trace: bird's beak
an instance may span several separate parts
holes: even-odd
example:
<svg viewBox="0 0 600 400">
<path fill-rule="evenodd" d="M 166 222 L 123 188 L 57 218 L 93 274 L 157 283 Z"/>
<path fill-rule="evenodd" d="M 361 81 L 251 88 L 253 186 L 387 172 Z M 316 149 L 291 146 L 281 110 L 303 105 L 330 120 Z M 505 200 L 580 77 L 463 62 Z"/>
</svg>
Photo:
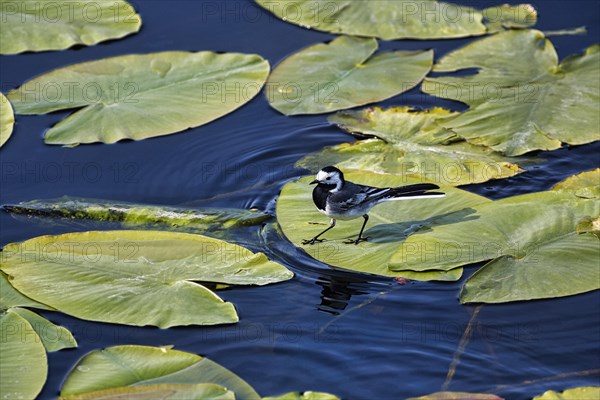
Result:
<svg viewBox="0 0 600 400">
<path fill-rule="evenodd" d="M 311 185 L 319 183 L 320 182 L 316 179 L 312 181 L 309 183 Z"/>
</svg>

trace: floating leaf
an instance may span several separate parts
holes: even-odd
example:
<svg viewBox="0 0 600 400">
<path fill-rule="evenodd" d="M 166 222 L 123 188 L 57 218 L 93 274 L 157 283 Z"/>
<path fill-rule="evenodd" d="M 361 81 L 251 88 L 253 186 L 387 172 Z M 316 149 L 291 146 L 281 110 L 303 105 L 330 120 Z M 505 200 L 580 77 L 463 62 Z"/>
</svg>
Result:
<svg viewBox="0 0 600 400">
<path fill-rule="evenodd" d="M 473 393 L 459 392 L 438 392 L 427 395 L 413 398 L 405 399 L 408 400 L 503 400 L 503 398 L 497 396 L 492 394 Z"/>
<path fill-rule="evenodd" d="M 7 275 L 0 270 L 0 309 L 4 308 L 19 307 L 30 307 L 47 310 L 53 310 L 53 308 L 35 301 L 25 296 L 16 290 L 8 281 Z M 3 255 L 0 254 L 0 260 Z"/>
<path fill-rule="evenodd" d="M 13 398 L 34 399 L 44 386 L 47 376 L 47 361 L 46 352 L 40 338 L 34 332 L 28 321 L 15 312 L 0 311 L 0 331 L 2 335 L 0 342 L 0 377 L 0 392 L 3 398 Z"/>
<path fill-rule="evenodd" d="M 12 133 L 14 124 L 14 119 L 13 110 L 11 105 L 7 98 L 0 92 L 0 146 L 1 148 L 10 137 Z"/>
<path fill-rule="evenodd" d="M 515 28 L 526 28 L 535 25 L 537 21 L 537 11 L 532 5 L 528 4 L 513 5 L 503 4 L 503 5 L 486 8 L 482 12 L 486 20 L 486 25 L 488 33 L 494 33 L 502 31 L 506 29 Z"/>
<path fill-rule="evenodd" d="M 598 269 L 599 247 L 598 239 L 591 234 L 579 235 L 575 232 L 576 224 L 586 215 L 598 215 L 600 211 L 600 202 L 576 197 L 570 193 L 560 192 L 541 192 L 509 198 L 474 206 L 475 212 L 471 219 L 450 224 L 442 219 L 435 221 L 430 230 L 418 232 L 407 239 L 391 258 L 390 269 L 395 270 L 426 270 L 430 268 L 446 270 L 482 261 L 492 260 L 470 277 L 462 288 L 461 301 L 494 303 L 566 296 L 585 292 L 599 288 L 600 273 Z"/>
<path fill-rule="evenodd" d="M 417 85 L 431 69 L 433 54 L 432 50 L 422 51 L 397 51 L 374 54 L 378 47 L 376 39 L 348 37 L 342 36 L 328 43 L 323 43 L 311 46 L 287 58 L 276 67 L 267 82 L 267 97 L 271 106 L 286 115 L 325 113 L 383 100 L 409 90 Z"/>
<path fill-rule="evenodd" d="M 443 39 L 486 34 L 486 27 L 482 22 L 483 16 L 478 10 L 453 4 L 431 0 L 376 0 L 282 0 L 278 1 L 256 0 L 260 5 L 285 21 L 309 28 L 339 34 L 376 37 L 387 40 L 410 38 L 419 39 Z"/>
<path fill-rule="evenodd" d="M 470 106 L 469 110 L 443 124 L 473 144 L 484 145 L 509 155 L 519 155 L 535 150 L 550 150 L 559 148 L 562 142 L 574 145 L 588 143 L 600 139 L 600 116 L 596 106 L 600 100 L 600 45 L 589 47 L 584 54 L 568 57 L 559 66 L 556 52 L 552 44 L 541 32 L 533 30 L 506 31 L 477 41 L 442 57 L 434 67 L 434 71 L 446 72 L 478 67 L 478 74 L 462 77 L 451 76 L 425 79 L 422 89 L 427 93 L 463 102 Z"/>
<path fill-rule="evenodd" d="M 135 325 L 155 325 L 163 328 L 178 325 L 234 323 L 238 321 L 234 306 L 225 302 L 205 287 L 192 281 L 197 281 L 244 285 L 263 285 L 289 279 L 294 275 L 282 265 L 269 261 L 263 253 L 253 253 L 239 246 L 199 235 L 154 231 L 107 231 L 74 233 L 55 236 L 43 236 L 20 243 L 12 243 L 3 248 L 0 269 L 8 275 L 12 285 L 23 294 L 68 314 L 84 319 Z"/>
<path fill-rule="evenodd" d="M 27 51 L 63 50 L 77 44 L 92 45 L 111 39 L 117 39 L 139 31 L 141 24 L 141 18 L 127 1 L 117 0 L 102 2 L 90 0 L 73 1 L 69 0 L 41 1 L 31 0 L 0 0 L 0 16 L 4 28 L 0 32 L 0 54 L 15 54 Z"/>
<path fill-rule="evenodd" d="M 600 198 L 600 168 L 594 170 L 581 173 L 570 177 L 563 181 L 558 183 L 552 187 L 552 190 L 559 191 L 563 190 L 572 192 L 579 197 L 588 198 Z"/>
<path fill-rule="evenodd" d="M 392 271 L 387 267 L 390 257 L 407 237 L 422 227 L 431 225 L 435 221 L 445 215 L 452 214 L 448 223 L 455 223 L 469 217 L 469 207 L 490 201 L 485 198 L 456 188 L 442 188 L 448 196 L 438 199 L 409 200 L 383 203 L 372 209 L 365 233 L 370 239 L 358 245 L 344 244 L 343 240 L 357 235 L 363 222 L 362 217 L 349 221 L 338 221 L 337 226 L 323 236 L 327 241 L 313 245 L 303 245 L 302 241 L 313 237 L 329 225 L 329 219 L 317 211 L 312 201 L 311 194 L 313 187 L 308 184 L 314 177 L 306 177 L 285 185 L 277 202 L 277 220 L 285 235 L 293 244 L 307 252 L 311 257 L 332 266 L 360 272 L 393 277 L 399 276 L 420 280 L 458 280 L 463 272 L 459 269 L 446 272 L 434 267 L 421 269 L 425 272 L 404 271 Z M 344 171 L 347 180 L 358 183 L 381 187 L 394 187 L 418 182 L 414 179 L 399 176 L 378 174 L 365 171 L 356 172 Z"/>
<path fill-rule="evenodd" d="M 587 387 L 581 387 L 569 389 L 562 392 L 551 391 L 547 391 L 541 395 L 535 397 L 531 400 L 596 400 L 600 398 L 600 386 L 591 386 Z"/>
<path fill-rule="evenodd" d="M 47 352 L 52 352 L 67 348 L 77 348 L 77 343 L 69 330 L 63 327 L 54 324 L 45 318 L 29 310 L 21 308 L 12 308 L 8 311 L 19 314 L 22 318 L 26 319 L 37 334 L 41 340 Z"/>
<path fill-rule="evenodd" d="M 58 400 L 110 400 L 119 399 L 152 400 L 156 399 L 189 400 L 235 400 L 235 394 L 222 386 L 211 384 L 158 384 L 156 385 L 150 385 L 127 387 L 121 387 L 108 389 L 71 396 L 61 396 Z"/>
<path fill-rule="evenodd" d="M 137 140 L 169 134 L 205 124 L 231 112 L 245 104 L 259 92 L 267 77 L 269 70 L 269 63 L 260 56 L 236 53 L 219 54 L 207 51 L 194 53 L 186 52 L 164 52 L 141 55 L 128 55 L 71 65 L 34 78 L 8 94 L 17 114 L 43 114 L 59 110 L 82 108 L 46 131 L 45 140 L 47 144 L 73 145 L 96 142 L 113 143 L 123 139 Z"/>
<path fill-rule="evenodd" d="M 457 115 L 440 107 L 425 111 L 417 111 L 409 107 L 397 107 L 384 110 L 376 107 L 353 111 L 342 111 L 330 117 L 329 121 L 352 133 L 357 133 L 374 138 L 328 147 L 304 157 L 296 164 L 314 172 L 324 165 L 335 164 L 344 169 L 367 170 L 379 173 L 406 175 L 446 185 L 461 185 L 481 182 L 513 176 L 523 171 L 518 166 L 488 148 L 472 145 L 463 141 L 454 132 L 442 127 L 439 122 Z"/>
<path fill-rule="evenodd" d="M 201 209 L 159 206 L 92 199 L 76 198 L 66 196 L 56 199 L 36 200 L 10 205 L 4 205 L 3 208 L 11 214 L 67 219 L 78 219 L 115 222 L 120 222 L 123 226 L 128 228 L 150 226 L 156 229 L 184 230 L 196 233 L 218 230 L 219 229 L 258 225 L 270 218 L 270 215 L 262 212 L 238 209 L 230 209 L 208 208 Z"/>
<path fill-rule="evenodd" d="M 265 397 L 261 400 L 340 400 L 340 398 L 334 395 L 326 393 L 320 392 L 316 392 L 308 391 L 303 393 L 295 392 L 291 392 L 283 395 L 277 396 L 273 396 Z"/>
<path fill-rule="evenodd" d="M 127 386 L 142 387 L 149 385 L 177 384 L 181 385 L 211 383 L 225 387 L 235 393 L 235 398 L 239 400 L 257 400 L 261 398 L 247 383 L 234 373 L 208 359 L 197 355 L 168 348 L 129 345 L 127 346 L 117 346 L 91 352 L 82 358 L 71 371 L 65 381 L 61 390 L 61 396 L 67 398 L 92 392 Z"/>
</svg>

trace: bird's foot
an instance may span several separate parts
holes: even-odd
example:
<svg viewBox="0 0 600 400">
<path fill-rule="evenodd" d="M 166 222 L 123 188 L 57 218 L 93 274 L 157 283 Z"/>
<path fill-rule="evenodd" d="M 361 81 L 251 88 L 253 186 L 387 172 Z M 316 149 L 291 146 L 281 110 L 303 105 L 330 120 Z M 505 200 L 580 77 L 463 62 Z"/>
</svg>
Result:
<svg viewBox="0 0 600 400">
<path fill-rule="evenodd" d="M 344 241 L 343 242 L 343 243 L 348 244 L 353 244 L 358 245 L 359 243 L 368 241 L 369 237 L 360 237 L 356 239 L 348 239 Z"/>
<path fill-rule="evenodd" d="M 317 239 L 316 237 L 309 240 L 306 239 L 302 241 L 302 245 L 313 245 L 317 243 L 320 243 L 326 240 L 324 239 Z"/>
</svg>

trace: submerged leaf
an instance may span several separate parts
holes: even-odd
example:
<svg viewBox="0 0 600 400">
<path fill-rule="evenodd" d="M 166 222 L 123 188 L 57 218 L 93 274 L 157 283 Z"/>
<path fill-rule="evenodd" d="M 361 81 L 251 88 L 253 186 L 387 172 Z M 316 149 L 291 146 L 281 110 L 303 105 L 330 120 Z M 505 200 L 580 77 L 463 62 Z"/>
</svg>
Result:
<svg viewBox="0 0 600 400">
<path fill-rule="evenodd" d="M 61 396 L 58 400 L 112 400 L 117 399 L 140 400 L 151 400 L 158 399 L 165 400 L 169 399 L 174 400 L 236 400 L 234 393 L 221 386 L 212 384 L 158 384 L 152 385 L 113 388 L 69 396 Z"/>
<path fill-rule="evenodd" d="M 307 252 L 311 257 L 332 266 L 360 272 L 392 277 L 400 276 L 418 280 L 458 280 L 463 270 L 457 269 L 446 272 L 433 266 L 417 271 L 391 271 L 388 267 L 390 257 L 404 240 L 419 229 L 430 225 L 445 215 L 452 215 L 447 223 L 456 223 L 464 219 L 469 219 L 470 207 L 490 201 L 486 198 L 458 189 L 449 187 L 441 189 L 448 195 L 444 198 L 387 202 L 379 205 L 372 209 L 365 233 L 369 240 L 358 245 L 343 243 L 343 239 L 357 236 L 364 219 L 360 218 L 349 221 L 338 221 L 337 226 L 323 236 L 327 241 L 313 245 L 303 245 L 302 241 L 313 237 L 329 225 L 329 219 L 318 212 L 312 201 L 311 194 L 313 187 L 308 184 L 313 177 L 306 177 L 285 185 L 277 202 L 277 220 L 284 234 L 293 244 Z M 347 180 L 358 183 L 381 187 L 392 187 L 421 182 L 412 178 L 390 175 L 377 174 L 365 171 L 356 172 L 344 171 Z"/>
<path fill-rule="evenodd" d="M 263 253 L 253 253 L 239 246 L 199 235 L 154 231 L 107 231 L 74 233 L 55 236 L 43 236 L 20 243 L 12 243 L 3 248 L 0 269 L 8 275 L 11 283 L 17 290 L 34 299 L 78 318 L 134 325 L 154 325 L 164 328 L 176 325 L 236 323 L 238 318 L 233 305 L 225 302 L 205 287 L 192 281 L 247 285 L 263 285 L 289 279 L 294 275 L 282 265 L 269 261 Z"/>
<path fill-rule="evenodd" d="M 600 386 L 590 386 L 586 387 L 581 387 L 569 389 L 562 392 L 551 391 L 547 391 L 541 395 L 535 397 L 531 400 L 596 400 L 600 398 Z"/>
<path fill-rule="evenodd" d="M 559 148 L 564 143 L 576 145 L 600 140 L 600 114 L 596 108 L 600 98 L 600 46 L 596 45 L 589 47 L 584 54 L 568 57 L 559 64 L 556 52 L 552 44 L 541 32 L 533 30 L 516 30 L 501 33 L 479 40 L 446 55 L 433 67 L 436 72 L 449 72 L 472 68 L 480 69 L 476 74 L 463 77 L 449 76 L 425 79 L 422 90 L 436 96 L 460 101 L 469 105 L 469 110 L 443 124 L 473 144 L 484 145 L 509 155 L 519 155 L 535 150 L 550 150 Z"/>
<path fill-rule="evenodd" d="M 47 376 L 47 361 L 46 352 L 40 338 L 34 332 L 28 321 L 15 312 L 0 311 L 0 331 L 2 335 L 0 342 L 0 377 L 0 392 L 3 398 L 26 399 L 34 399 L 44 386 Z"/>
<path fill-rule="evenodd" d="M 410 38 L 419 39 L 444 39 L 486 34 L 486 28 L 482 21 L 483 17 L 480 11 L 471 8 L 434 0 L 285 0 L 277 1 L 257 0 L 260 5 L 285 21 L 305 27 L 338 34 L 376 37 L 387 40 Z"/>
<path fill-rule="evenodd" d="M 61 396 L 67 398 L 92 392 L 122 387 L 143 387 L 148 385 L 167 384 L 214 384 L 222 386 L 235 393 L 235 399 L 240 400 L 258 400 L 260 397 L 251 386 L 234 373 L 206 358 L 190 353 L 174 350 L 167 348 L 129 345 L 127 346 L 117 346 L 91 352 L 82 358 L 73 368 L 66 379 L 61 390 Z"/>
<path fill-rule="evenodd" d="M 207 51 L 194 53 L 173 51 L 138 55 L 127 55 L 76 64 L 61 68 L 30 80 L 8 94 L 17 114 L 43 114 L 59 110 L 82 108 L 48 130 L 45 135 L 46 144 L 73 145 L 98 142 L 113 143 L 123 139 L 139 140 L 173 133 L 208 123 L 239 108 L 259 92 L 267 77 L 269 70 L 269 63 L 260 56 L 236 53 L 219 54 Z"/>
<path fill-rule="evenodd" d="M 272 107 L 286 115 L 325 113 L 383 100 L 409 90 L 417 85 L 431 69 L 433 58 L 433 51 L 397 51 L 374 54 L 378 47 L 376 39 L 341 36 L 328 43 L 322 43 L 308 47 L 282 61 L 273 71 L 267 82 L 267 97 Z"/>
<path fill-rule="evenodd" d="M 4 94 L 0 93 L 0 146 L 1 148 L 10 137 L 12 133 L 14 124 L 14 116 L 12 107 L 10 103 Z"/>
<path fill-rule="evenodd" d="M 184 230 L 196 233 L 220 229 L 254 225 L 258 225 L 270 218 L 269 214 L 255 211 L 236 209 L 202 208 L 204 209 L 160 206 L 101 200 L 69 197 L 65 196 L 58 199 L 36 200 L 3 206 L 4 210 L 15 215 L 35 216 L 66 219 L 79 219 L 112 222 L 118 222 L 129 228 L 150 226 L 154 229 Z"/>
<path fill-rule="evenodd" d="M 518 166 L 488 148 L 472 145 L 463 141 L 452 131 L 442 127 L 442 121 L 458 115 L 442 108 L 436 108 L 424 111 L 417 111 L 409 107 L 397 107 L 384 110 L 376 107 L 353 111 L 344 111 L 330 117 L 329 121 L 352 133 L 376 137 L 324 148 L 299 160 L 297 166 L 306 168 L 314 172 L 324 165 L 334 164 L 343 169 L 368 170 L 375 172 L 410 176 L 446 185 L 454 186 L 481 182 L 513 176 L 523 171 Z"/>
<path fill-rule="evenodd" d="M 141 25 L 141 18 L 130 4 L 123 0 L 114 0 L 102 2 L 91 0 L 60 0 L 48 1 L 26 0 L 0 0 L 0 16 L 3 25 L 0 31 L 0 54 L 15 54 L 27 51 L 63 50 L 77 44 L 92 45 L 111 39 L 117 39 L 138 31 Z"/>
</svg>

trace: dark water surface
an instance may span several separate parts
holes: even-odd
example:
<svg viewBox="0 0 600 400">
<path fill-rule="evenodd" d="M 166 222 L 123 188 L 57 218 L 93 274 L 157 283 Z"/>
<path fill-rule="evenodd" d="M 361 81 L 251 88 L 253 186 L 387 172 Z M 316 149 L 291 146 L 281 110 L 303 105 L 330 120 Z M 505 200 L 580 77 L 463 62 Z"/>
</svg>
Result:
<svg viewBox="0 0 600 400">
<path fill-rule="evenodd" d="M 439 391 L 474 307 L 460 305 L 456 297 L 463 281 L 451 283 L 412 283 L 402 286 L 352 273 L 333 271 L 307 257 L 279 239 L 275 230 L 268 226 L 262 233 L 252 232 L 239 240 L 288 265 L 297 275 L 292 281 L 260 288 L 241 288 L 220 292 L 221 297 L 236 304 L 241 320 L 239 324 L 219 327 L 139 328 L 81 321 L 59 313 L 43 312 L 43 316 L 72 330 L 80 348 L 49 354 L 49 379 L 40 398 L 55 397 L 66 374 L 78 359 L 91 350 L 119 344 L 174 345 L 178 349 L 204 355 L 236 372 L 265 396 L 296 390 L 328 391 L 349 399 L 397 399 Z M 257 208 L 273 212 L 277 194 L 286 181 L 305 174 L 292 165 L 310 151 L 349 140 L 343 132 L 327 125 L 325 116 L 285 117 L 270 109 L 262 94 L 233 114 L 205 126 L 161 138 L 110 145 L 86 145 L 71 149 L 44 145 L 40 135 L 68 113 L 60 112 L 45 116 L 17 116 L 16 132 L 0 152 L 1 177 L 0 202 L 7 203 L 67 195 L 159 204 Z M 493 392 L 511 399 L 528 399 L 549 389 L 563 390 L 574 386 L 600 384 L 599 373 L 575 374 L 600 368 L 600 293 L 596 292 L 561 299 L 485 306 L 479 312 L 475 330 L 448 389 L 454 391 Z M 314 43 L 330 40 L 335 36 L 283 23 L 247 1 L 161 1 L 133 1 L 145 24 L 138 35 L 96 46 L 74 50 L 1 57 L 0 79 L 3 93 L 32 77 L 60 66 L 117 55 L 172 50 L 206 50 L 258 53 L 275 65 L 284 57 Z M 466 187 L 494 199 L 546 189 L 567 176 L 599 166 L 599 143 L 535 155 L 542 162 L 516 178 Z M 553 30 L 587 25 L 587 35 L 551 37 L 561 59 L 599 41 L 600 11 L 598 1 L 535 1 L 539 16 L 538 30 Z M 90 229 L 82 226 L 56 226 L 14 219 L 0 212 L 0 245 L 41 235 Z M 437 57 L 472 40 L 462 39 L 445 41 L 408 41 L 380 42 L 381 49 L 435 49 Z M 462 105 L 431 98 L 415 90 L 382 103 L 388 105 L 450 106 L 460 109 Z M 493 3 L 480 1 L 467 3 L 482 8 Z"/>
</svg>

